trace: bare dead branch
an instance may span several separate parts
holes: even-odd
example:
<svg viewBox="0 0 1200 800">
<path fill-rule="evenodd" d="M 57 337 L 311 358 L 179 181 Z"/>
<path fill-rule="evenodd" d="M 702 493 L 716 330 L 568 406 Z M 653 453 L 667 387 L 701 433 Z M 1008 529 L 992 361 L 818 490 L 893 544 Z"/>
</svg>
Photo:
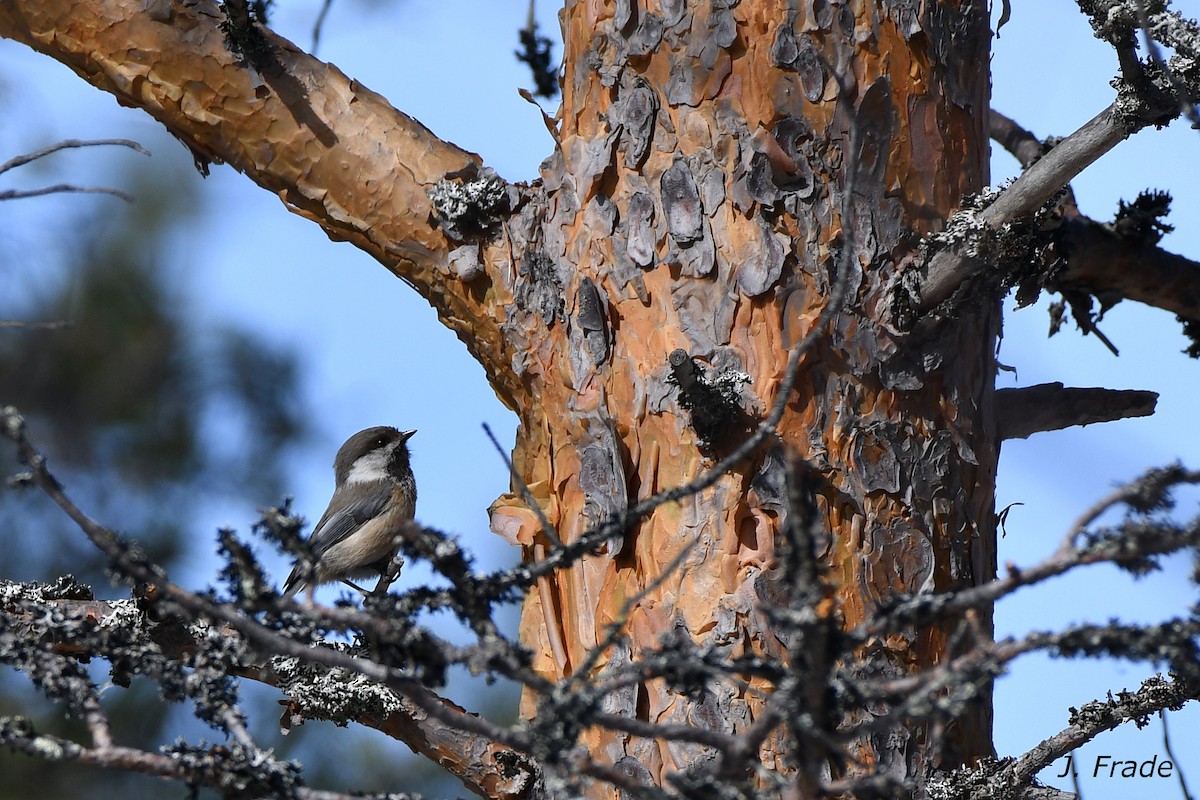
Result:
<svg viewBox="0 0 1200 800">
<path fill-rule="evenodd" d="M 117 197 L 128 202 L 133 202 L 135 198 L 124 191 L 108 187 L 83 186 L 72 184 L 56 184 L 56 185 L 27 190 L 10 190 L 0 191 L 0 201 L 30 198 L 55 194 L 78 193 L 105 194 Z"/>
<path fill-rule="evenodd" d="M 1057 234 L 1068 256 L 1065 269 L 1055 280 L 1055 288 L 1076 289 L 1093 294 L 1114 293 L 1122 297 L 1167 310 L 1189 319 L 1200 319 L 1200 263 L 1151 245 L 1118 235 L 1107 226 L 1084 218 L 1065 219 Z"/>
<path fill-rule="evenodd" d="M 989 138 L 1001 145 L 1020 162 L 1022 169 L 1027 169 L 1053 147 L 1058 141 L 1057 137 L 1042 141 L 1015 121 L 994 109 L 989 109 Z M 1068 216 L 1078 215 L 1077 203 L 1072 189 L 1069 184 L 1064 188 L 1065 194 L 1061 201 L 1061 210 Z"/>
<path fill-rule="evenodd" d="M 1097 160 L 1126 138 L 1130 132 L 1118 117 L 1114 104 L 1105 109 L 1035 162 L 1011 185 L 1002 192 L 997 200 L 975 216 L 975 224 L 995 231 L 1020 218 L 1031 214 L 1047 202 L 1085 168 Z M 944 249 L 934 255 L 917 286 L 914 308 L 919 314 L 929 312 L 948 299 L 955 290 L 967 280 L 988 267 L 983 261 L 966 257 L 952 249 Z"/>
<path fill-rule="evenodd" d="M 0 329 L 33 330 L 59 330 L 71 327 L 74 323 L 62 320 L 50 321 L 0 320 Z"/>
<path fill-rule="evenodd" d="M 334 0 L 323 0 L 321 7 L 314 22 L 311 35 L 312 41 L 310 49 L 313 55 L 317 54 L 323 27 Z"/>
<path fill-rule="evenodd" d="M 67 149 L 101 146 L 119 146 L 128 148 L 146 156 L 151 156 L 150 152 L 134 141 L 126 139 L 110 139 L 88 140 L 67 139 L 29 153 L 14 157 L 0 165 L 0 174 L 60 151 Z"/>
<path fill-rule="evenodd" d="M 1009 777 L 1019 785 L 1027 784 L 1039 772 L 1051 763 L 1105 732 L 1128 722 L 1142 720 L 1153 714 L 1167 710 L 1179 710 L 1186 702 L 1198 699 L 1197 689 L 1179 681 L 1155 676 L 1144 681 L 1136 692 L 1121 692 L 1107 700 L 1086 703 L 1071 714 L 1071 721 L 1068 727 L 1041 742 L 1019 757 L 1011 765 Z"/>
<path fill-rule="evenodd" d="M 1115 46 L 1123 76 L 1116 82 L 1117 100 L 1035 162 L 989 206 L 974 215 L 972 223 L 995 233 L 1038 210 L 1069 183 L 1072 178 L 1132 133 L 1148 125 L 1164 125 L 1188 107 L 1198 90 L 1200 65 L 1196 57 L 1200 50 L 1200 26 L 1175 12 L 1146 13 L 1139 1 L 1133 5 L 1113 2 L 1080 5 L 1090 17 L 1097 36 Z M 969 279 L 992 266 L 984 260 L 948 247 L 937 252 L 924 267 L 924 273 L 896 287 L 901 296 L 897 324 L 907 328 L 916 322 L 912 317 L 930 312 L 951 298 L 954 292 Z M 1133 53 L 1135 26 L 1179 51 L 1170 61 L 1145 67 Z M 1022 138 L 1020 131 L 999 131 L 1003 136 Z"/>
<path fill-rule="evenodd" d="M 989 110 L 989 137 L 1001 145 L 1018 160 L 1023 168 L 1028 168 L 1048 150 L 1034 134 L 1021 126 L 1015 121 L 994 109 Z"/>
<path fill-rule="evenodd" d="M 1063 204 L 1064 214 L 1053 233 L 1058 249 L 1065 255 L 1064 266 L 1047 288 L 1110 297 L 1117 296 L 1167 310 L 1187 319 L 1200 319 L 1200 263 L 1163 250 L 1154 242 L 1122 235 L 1110 225 L 1094 221 L 1079 214 L 1071 196 Z M 1006 116 L 992 109 L 990 116 L 990 136 L 1018 159 L 1026 169 L 1042 156 L 1047 149 L 1034 135 Z"/>
<path fill-rule="evenodd" d="M 1174 751 L 1167 721 L 1168 714 L 1166 709 L 1159 709 L 1158 715 L 1162 728 L 1164 749 L 1167 756 L 1176 766 L 1176 772 L 1180 785 L 1181 792 L 1185 800 L 1194 800 L 1187 783 L 1181 761 Z"/>
<path fill-rule="evenodd" d="M 998 437 L 1002 440 L 1028 437 L 1036 433 L 1153 414 L 1158 396 L 1156 392 L 1140 390 L 1117 390 L 1102 388 L 1066 388 L 1062 383 L 1054 382 L 1029 387 L 1000 389 L 996 391 L 997 425 Z"/>
</svg>

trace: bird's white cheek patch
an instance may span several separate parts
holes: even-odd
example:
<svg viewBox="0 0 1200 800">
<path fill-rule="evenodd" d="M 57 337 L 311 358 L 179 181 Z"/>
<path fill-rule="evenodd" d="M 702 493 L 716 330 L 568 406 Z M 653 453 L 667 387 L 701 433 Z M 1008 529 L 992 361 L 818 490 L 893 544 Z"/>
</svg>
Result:
<svg viewBox="0 0 1200 800">
<path fill-rule="evenodd" d="M 353 464 L 346 478 L 346 483 L 361 483 L 387 480 L 386 464 L 390 456 L 390 448 L 371 452 L 357 459 Z"/>
</svg>

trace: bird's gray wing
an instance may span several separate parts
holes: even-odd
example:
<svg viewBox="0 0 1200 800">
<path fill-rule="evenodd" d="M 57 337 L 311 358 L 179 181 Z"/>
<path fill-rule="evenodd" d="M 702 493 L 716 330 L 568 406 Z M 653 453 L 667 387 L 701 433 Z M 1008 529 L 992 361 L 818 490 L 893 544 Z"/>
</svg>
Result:
<svg viewBox="0 0 1200 800">
<path fill-rule="evenodd" d="M 339 542 L 344 540 L 368 521 L 382 512 L 390 497 L 389 491 L 381 490 L 359 498 L 352 502 L 335 508 L 331 504 L 314 529 L 310 542 L 313 553 L 318 558 Z"/>
</svg>

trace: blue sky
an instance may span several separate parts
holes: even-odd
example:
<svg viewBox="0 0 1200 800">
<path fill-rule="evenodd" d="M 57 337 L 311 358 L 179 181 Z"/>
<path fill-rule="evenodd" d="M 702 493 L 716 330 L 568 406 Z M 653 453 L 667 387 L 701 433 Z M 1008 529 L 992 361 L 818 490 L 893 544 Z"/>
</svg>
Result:
<svg viewBox="0 0 1200 800">
<path fill-rule="evenodd" d="M 172 241 L 172 259 L 185 277 L 199 322 L 231 319 L 298 350 L 306 369 L 305 396 L 315 416 L 316 441 L 289 455 L 297 508 L 312 519 L 320 515 L 331 488 L 331 455 L 348 433 L 376 423 L 419 429 L 411 443 L 420 489 L 420 521 L 461 535 L 487 565 L 511 561 L 518 553 L 488 532 L 485 508 L 508 487 L 507 472 L 479 427 L 485 421 L 510 445 L 516 420 L 497 400 L 464 348 L 412 291 L 357 249 L 328 240 L 315 225 L 287 213 L 280 202 L 225 166 L 202 183 L 194 223 Z M 1109 313 L 1101 327 L 1122 351 L 1116 359 L 1097 341 L 1069 329 L 1047 340 L 1045 303 L 1007 315 L 1000 360 L 1017 370 L 998 377 L 1000 387 L 1058 380 L 1070 385 L 1152 389 L 1162 394 L 1155 417 L 1040 435 L 1003 445 L 997 505 L 1022 502 L 1010 515 L 999 559 L 1025 565 L 1049 555 L 1076 514 L 1123 479 L 1175 459 L 1200 467 L 1200 442 L 1193 408 L 1200 390 L 1200 365 L 1178 353 L 1186 345 L 1171 314 L 1123 302 Z M 527 70 L 510 56 L 527 7 L 523 0 L 413 0 L 370 9 L 338 0 L 325 28 L 319 54 L 449 140 L 478 153 L 507 180 L 530 180 L 553 145 L 536 109 L 518 96 L 515 88 L 531 84 Z M 1068 134 L 1111 102 L 1115 56 L 1096 40 L 1072 0 L 1013 0 L 1012 17 L 993 46 L 994 106 L 1040 136 Z M 145 114 L 123 108 L 52 62 L 9 42 L 0 42 L 0 86 L 6 110 L 19 109 L 0 129 L 0 160 L 62 138 L 128 137 L 149 146 L 155 163 L 188 181 L 201 182 L 186 151 Z M 1175 197 L 1165 248 L 1200 258 L 1200 184 L 1196 180 L 1200 134 L 1178 123 L 1163 131 L 1145 131 L 1123 144 L 1073 182 L 1082 211 L 1098 219 L 1110 219 L 1120 197 L 1131 200 L 1143 188 L 1169 189 Z M 1103 567 L 1008 599 L 996 613 L 998 635 L 1110 618 L 1151 621 L 1179 613 L 1190 600 L 1187 561 L 1177 558 L 1163 572 L 1138 583 Z M 1138 683 L 1148 671 L 1139 665 L 1092 665 L 1033 657 L 1018 662 L 997 687 L 997 748 L 1001 754 L 1019 753 L 1066 725 L 1066 708 Z M 122 167 L 137 155 L 86 150 L 61 156 L 36 180 L 87 177 L 119 186 Z M 1084 748 L 1081 760 L 1090 765 L 1098 754 L 1138 760 L 1164 754 L 1157 720 L 1144 732 L 1128 727 Z M 58 225 L 60 206 L 102 208 L 107 198 L 68 197 L 7 204 L 4 210 L 28 228 Z M 1193 790 L 1200 786 L 1200 710 L 1195 704 L 1170 720 Z M 272 18 L 278 31 L 306 47 L 319 1 L 283 0 Z M 1174 783 L 1085 779 L 1088 800 L 1137 796 L 1177 796 Z M 245 531 L 255 509 L 220 506 L 196 521 L 198 531 L 229 523 Z M 992 184 L 1018 173 L 1016 162 L 1000 152 L 993 159 Z M 552 4 L 540 0 L 542 31 L 558 35 Z M 1175 1 L 1175 8 L 1200 17 L 1200 0 Z M 1180 507 L 1194 511 L 1195 492 Z M 196 583 L 213 578 L 199 567 Z"/>
</svg>

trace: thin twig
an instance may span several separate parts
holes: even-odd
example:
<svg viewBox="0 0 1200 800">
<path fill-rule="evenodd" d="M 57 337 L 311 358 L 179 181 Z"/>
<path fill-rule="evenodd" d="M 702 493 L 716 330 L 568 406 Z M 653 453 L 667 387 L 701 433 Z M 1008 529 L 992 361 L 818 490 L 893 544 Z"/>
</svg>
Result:
<svg viewBox="0 0 1200 800">
<path fill-rule="evenodd" d="M 15 157 L 0 165 L 0 174 L 23 165 L 65 149 L 99 146 L 120 146 L 129 148 L 143 155 L 150 156 L 150 152 L 134 141 L 125 139 L 110 139 L 88 140 L 67 139 L 41 149 Z"/>
<path fill-rule="evenodd" d="M 323 0 L 322 5 L 314 23 L 312 31 L 312 36 L 311 55 L 316 56 L 324 23 L 331 8 L 333 0 Z"/>
<path fill-rule="evenodd" d="M 257 751 L 261 749 L 254 740 L 250 733 L 240 712 L 234 708 L 225 708 L 221 714 L 221 722 L 235 741 L 251 752 Z"/>
<path fill-rule="evenodd" d="M 0 320 L 0 329 L 46 330 L 54 331 L 71 327 L 75 324 L 70 321 L 61 320 L 55 321 L 34 321 L 12 320 Z"/>
<path fill-rule="evenodd" d="M 1077 518 L 1060 544 L 1058 553 L 1066 552 L 1074 546 L 1074 541 L 1094 522 L 1105 512 L 1120 504 L 1129 502 L 1139 496 L 1143 490 L 1142 481 L 1134 481 L 1118 488 L 1088 508 Z M 1180 470 L 1162 487 L 1163 491 L 1171 486 L 1200 484 L 1200 470 L 1192 471 Z"/>
<path fill-rule="evenodd" d="M 94 693 L 85 701 L 84 716 L 92 741 L 93 746 L 99 750 L 103 750 L 113 746 L 113 739 L 109 721 L 102 708 Z"/>
<path fill-rule="evenodd" d="M 1075 800 L 1084 800 L 1084 796 L 1079 778 L 1079 771 L 1076 766 L 1073 759 L 1070 761 L 1070 774 Z"/>
<path fill-rule="evenodd" d="M 737 740 L 734 736 L 692 725 L 678 724 L 660 724 L 622 715 L 606 713 L 598 713 L 592 718 L 596 723 L 605 728 L 652 740 L 689 742 L 723 751 L 732 748 Z"/>
<path fill-rule="evenodd" d="M 1180 760 L 1175 754 L 1173 750 L 1167 722 L 1167 718 L 1168 714 L 1166 709 L 1159 709 L 1158 714 L 1162 727 L 1163 740 L 1165 752 L 1175 767 L 1176 774 L 1179 781 L 1181 790 L 1184 800 L 1193 800 L 1182 768 L 1182 764 Z"/>
<path fill-rule="evenodd" d="M 82 186 L 71 184 L 57 184 L 55 185 L 27 190 L 12 190 L 0 191 L 0 201 L 38 197 L 54 194 L 75 193 L 104 194 L 117 197 L 130 203 L 135 200 L 134 196 L 121 190 L 108 187 Z"/>
</svg>

